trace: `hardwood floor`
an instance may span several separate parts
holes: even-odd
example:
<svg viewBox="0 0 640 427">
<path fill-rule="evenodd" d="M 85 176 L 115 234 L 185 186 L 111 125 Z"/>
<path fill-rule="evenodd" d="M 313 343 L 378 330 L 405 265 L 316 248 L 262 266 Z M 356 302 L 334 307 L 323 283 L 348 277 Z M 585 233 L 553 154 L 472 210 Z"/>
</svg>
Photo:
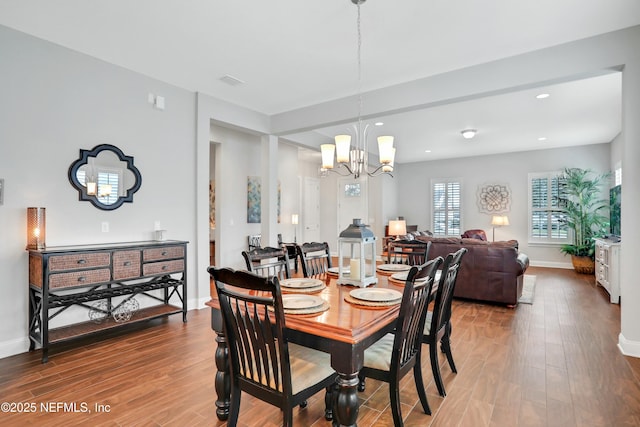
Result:
<svg viewBox="0 0 640 427">
<path fill-rule="evenodd" d="M 526 274 L 538 276 L 533 305 L 521 304 L 515 309 L 469 302 L 454 301 L 452 348 L 459 374 L 452 374 L 442 355 L 441 364 L 447 392 L 446 398 L 439 397 L 432 378 L 427 351 L 423 356 L 423 368 L 432 415 L 422 414 L 411 374 L 405 377 L 401 397 L 405 426 L 640 426 L 640 360 L 623 356 L 616 347 L 621 322 L 619 306 L 609 303 L 605 290 L 594 286 L 592 276 L 577 275 L 573 271 L 530 267 Z M 13 402 L 13 408 L 23 413 L 0 412 L 0 426 L 46 425 L 51 426 L 87 425 L 98 426 L 222 426 L 215 416 L 214 361 L 215 344 L 208 310 L 189 311 L 189 322 L 184 325 L 178 315 L 98 341 L 86 340 L 51 354 L 49 363 L 41 365 L 39 351 L 0 359 L 0 402 Z M 359 427 L 393 425 L 389 407 L 387 386 L 368 379 L 366 392 L 360 394 Z M 280 410 L 243 394 L 239 425 L 265 427 L 282 425 Z M 323 418 L 324 399 L 320 393 L 312 399 L 306 409 L 296 411 L 295 424 L 302 426 L 330 426 Z M 73 402 L 78 412 L 71 412 Z"/>
</svg>

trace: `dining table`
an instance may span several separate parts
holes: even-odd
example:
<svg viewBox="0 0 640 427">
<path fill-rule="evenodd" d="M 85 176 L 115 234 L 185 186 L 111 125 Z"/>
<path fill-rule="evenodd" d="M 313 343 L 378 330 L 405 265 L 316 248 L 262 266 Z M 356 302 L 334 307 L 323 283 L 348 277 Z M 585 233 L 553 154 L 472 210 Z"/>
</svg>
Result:
<svg viewBox="0 0 640 427">
<path fill-rule="evenodd" d="M 400 307 L 400 301 L 396 299 L 392 301 L 375 300 L 363 303 L 352 295 L 361 295 L 364 289 L 373 290 L 373 293 L 400 295 L 404 288 L 404 281 L 396 279 L 404 268 L 397 266 L 385 271 L 379 268 L 376 269 L 377 283 L 362 289 L 356 286 L 338 284 L 338 274 L 326 273 L 312 277 L 325 286 L 318 286 L 313 293 L 309 293 L 322 299 L 324 303 L 322 311 L 314 313 L 297 314 L 305 311 L 285 310 L 286 334 L 290 342 L 316 349 L 330 354 L 331 365 L 338 375 L 337 381 L 337 394 L 333 410 L 334 425 L 349 426 L 356 426 L 359 406 L 357 387 L 359 383 L 358 374 L 363 365 L 365 350 L 386 334 L 393 331 Z M 212 295 L 212 299 L 207 304 L 211 309 L 211 326 L 216 335 L 215 363 L 217 371 L 215 376 L 216 402 L 216 413 L 219 420 L 228 419 L 230 399 L 230 378 L 227 341 L 224 334 L 221 314 L 217 295 Z M 282 287 L 283 297 L 290 293 L 296 293 L 296 289 Z"/>
</svg>

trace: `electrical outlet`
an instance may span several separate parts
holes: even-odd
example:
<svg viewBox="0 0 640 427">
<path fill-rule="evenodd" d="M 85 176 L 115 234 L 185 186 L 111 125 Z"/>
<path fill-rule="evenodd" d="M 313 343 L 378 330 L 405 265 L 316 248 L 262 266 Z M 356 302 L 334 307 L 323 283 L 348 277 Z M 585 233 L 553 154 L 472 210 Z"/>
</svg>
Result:
<svg viewBox="0 0 640 427">
<path fill-rule="evenodd" d="M 109 223 L 107 222 L 102 222 L 101 225 L 102 232 L 107 233 L 105 232 L 109 232 Z"/>
</svg>

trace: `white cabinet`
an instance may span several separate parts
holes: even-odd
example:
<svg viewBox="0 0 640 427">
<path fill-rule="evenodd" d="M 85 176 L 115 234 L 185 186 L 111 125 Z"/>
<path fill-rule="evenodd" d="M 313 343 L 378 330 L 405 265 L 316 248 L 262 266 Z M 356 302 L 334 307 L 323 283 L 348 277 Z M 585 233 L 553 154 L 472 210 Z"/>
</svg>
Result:
<svg viewBox="0 0 640 427">
<path fill-rule="evenodd" d="M 600 284 L 609 292 L 611 303 L 620 303 L 620 253 L 621 243 L 602 239 L 596 239 L 595 270 L 596 285 Z"/>
</svg>

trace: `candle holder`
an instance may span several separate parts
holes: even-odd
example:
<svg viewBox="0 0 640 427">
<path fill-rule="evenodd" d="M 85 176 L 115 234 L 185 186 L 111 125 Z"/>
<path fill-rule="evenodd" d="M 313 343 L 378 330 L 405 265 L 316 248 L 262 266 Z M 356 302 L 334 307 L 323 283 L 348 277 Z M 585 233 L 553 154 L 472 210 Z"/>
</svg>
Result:
<svg viewBox="0 0 640 427">
<path fill-rule="evenodd" d="M 27 207 L 27 249 L 33 249 L 37 250 L 44 249 L 46 245 L 46 209 L 43 207 Z"/>
<path fill-rule="evenodd" d="M 375 264 L 376 260 L 375 249 L 376 238 L 373 233 L 361 220 L 356 218 L 350 226 L 340 233 L 338 240 L 339 245 L 338 252 L 338 272 L 339 274 L 337 283 L 364 287 L 377 283 Z M 347 274 L 345 270 L 345 260 L 344 258 L 348 253 L 350 272 Z"/>
</svg>

